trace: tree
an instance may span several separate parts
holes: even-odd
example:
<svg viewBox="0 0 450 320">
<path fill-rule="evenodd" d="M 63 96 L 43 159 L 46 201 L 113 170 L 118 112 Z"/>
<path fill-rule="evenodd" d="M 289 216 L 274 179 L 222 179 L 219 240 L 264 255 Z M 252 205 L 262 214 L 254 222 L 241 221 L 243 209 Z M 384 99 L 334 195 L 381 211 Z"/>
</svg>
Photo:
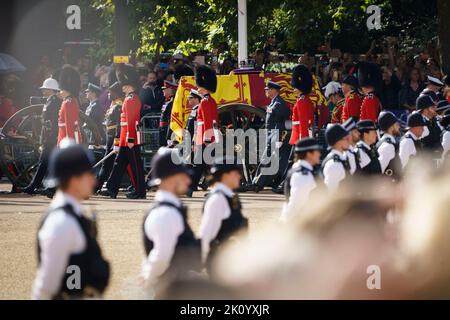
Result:
<svg viewBox="0 0 450 320">
<path fill-rule="evenodd" d="M 450 70 L 450 21 L 448 17 L 450 17 L 450 2 L 447 0 L 437 0 L 438 23 L 439 49 L 442 69 L 444 74 L 449 74 Z"/>
<path fill-rule="evenodd" d="M 248 34 L 250 52 L 262 47 L 270 34 L 276 36 L 279 48 L 284 52 L 301 53 L 306 51 L 316 52 L 319 46 L 327 40 L 331 41 L 332 46 L 348 52 L 359 53 L 366 52 L 372 40 L 386 36 L 397 36 L 405 50 L 424 50 L 430 40 L 435 41 L 437 37 L 436 0 L 330 0 L 248 0 Z M 128 0 L 130 15 L 130 35 L 134 49 L 140 54 L 146 56 L 156 56 L 163 52 L 180 52 L 187 54 L 220 48 L 221 54 L 235 56 L 237 51 L 237 0 Z M 112 52 L 103 45 L 112 45 L 111 39 L 105 40 L 100 38 L 110 36 L 104 29 L 110 25 L 114 8 L 111 0 L 95 0 L 92 5 L 93 10 L 97 10 L 103 22 L 98 24 L 103 28 L 98 34 L 103 49 L 99 53 Z M 374 3 L 382 9 L 382 29 L 369 31 L 366 26 L 367 15 L 366 8 Z M 447 36 L 448 22 L 445 18 L 449 5 L 447 0 L 439 0 L 442 16 L 440 20 L 442 37 Z M 441 40 L 443 50 L 450 42 Z"/>
</svg>

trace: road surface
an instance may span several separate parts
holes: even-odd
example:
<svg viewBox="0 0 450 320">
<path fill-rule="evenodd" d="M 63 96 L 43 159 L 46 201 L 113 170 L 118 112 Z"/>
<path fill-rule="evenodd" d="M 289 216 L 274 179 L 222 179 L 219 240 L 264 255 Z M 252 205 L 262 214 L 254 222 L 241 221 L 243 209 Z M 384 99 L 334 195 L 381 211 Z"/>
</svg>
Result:
<svg viewBox="0 0 450 320">
<path fill-rule="evenodd" d="M 88 211 L 97 213 L 99 232 L 99 240 L 106 258 L 110 261 L 112 268 L 112 277 L 105 298 L 116 299 L 139 298 L 141 293 L 138 285 L 138 277 L 144 253 L 142 238 L 142 226 L 144 212 L 153 199 L 153 193 L 148 192 L 147 200 L 127 200 L 122 193 L 116 200 L 94 197 L 84 204 Z M 42 196 L 32 196 L 21 194 L 4 195 L 0 194 L 0 241 L 1 245 L 0 266 L 0 299 L 29 299 L 32 285 L 36 270 L 36 233 L 41 216 L 45 212 L 50 200 Z M 240 194 L 244 213 L 249 219 L 250 236 L 253 231 L 261 227 L 266 223 L 274 223 L 278 217 L 283 203 L 283 196 L 273 194 L 269 190 L 256 194 L 251 192 Z M 204 192 L 195 192 L 193 198 L 183 200 L 189 209 L 189 220 L 195 232 L 198 233 L 204 196 Z M 9 191 L 11 187 L 8 183 L 0 183 L 0 190 Z"/>
</svg>

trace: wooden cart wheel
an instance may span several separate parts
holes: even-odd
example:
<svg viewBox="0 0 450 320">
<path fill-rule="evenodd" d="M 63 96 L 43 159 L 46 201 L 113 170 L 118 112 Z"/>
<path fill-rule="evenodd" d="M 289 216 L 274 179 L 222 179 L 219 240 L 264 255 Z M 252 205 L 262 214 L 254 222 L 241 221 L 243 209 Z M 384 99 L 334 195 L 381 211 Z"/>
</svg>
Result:
<svg viewBox="0 0 450 320">
<path fill-rule="evenodd" d="M 25 187 L 30 183 L 37 166 L 40 152 L 41 122 L 42 104 L 28 106 L 18 111 L 9 119 L 5 123 L 1 130 L 0 147 L 0 167 L 4 175 L 17 187 Z M 90 118 L 86 117 L 84 113 L 80 112 L 80 122 L 84 144 L 88 143 L 100 151 L 102 146 L 102 141 L 99 129 L 96 125 Z M 88 134 L 90 136 L 92 141 L 87 141 Z M 102 154 L 103 150 L 98 153 Z"/>
<path fill-rule="evenodd" d="M 223 105 L 218 108 L 219 122 L 219 129 L 223 134 L 228 129 L 242 129 L 244 134 L 250 129 L 256 130 L 265 128 L 265 117 L 266 113 L 264 109 L 245 104 L 230 104 L 226 105 Z M 236 157 L 242 161 L 244 172 L 244 176 L 243 177 L 245 184 L 250 185 L 256 173 L 257 164 L 253 163 L 250 163 L 250 159 L 259 159 L 260 152 L 264 152 L 260 150 L 259 141 L 259 135 L 256 136 L 256 141 L 249 141 L 248 137 L 244 137 L 239 140 L 244 141 L 244 145 L 241 143 L 236 143 L 234 147 Z M 256 143 L 256 148 L 254 147 Z"/>
</svg>

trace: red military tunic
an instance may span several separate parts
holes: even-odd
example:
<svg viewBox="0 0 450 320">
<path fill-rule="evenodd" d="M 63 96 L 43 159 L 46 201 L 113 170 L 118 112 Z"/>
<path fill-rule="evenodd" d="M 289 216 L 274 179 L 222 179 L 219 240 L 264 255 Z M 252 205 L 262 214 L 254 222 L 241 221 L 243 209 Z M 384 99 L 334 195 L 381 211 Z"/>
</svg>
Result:
<svg viewBox="0 0 450 320">
<path fill-rule="evenodd" d="M 351 117 L 358 119 L 360 118 L 361 112 L 361 107 L 363 100 L 357 92 L 353 91 L 346 97 L 345 102 L 345 104 L 342 111 L 342 115 L 341 119 L 343 123 L 344 122 L 346 121 Z"/>
<path fill-rule="evenodd" d="M 307 95 L 302 94 L 297 100 L 293 108 L 292 113 L 292 130 L 291 137 L 289 142 L 291 145 L 295 145 L 299 139 L 309 137 L 309 128 L 314 125 L 314 106 L 313 104 Z"/>
<path fill-rule="evenodd" d="M 120 136 L 119 147 L 128 147 L 128 143 L 133 143 L 137 145 L 141 143 L 140 138 L 136 129 L 140 122 L 141 101 L 136 93 L 129 93 L 126 97 L 123 103 L 120 123 L 121 129 Z"/>
<path fill-rule="evenodd" d="M 78 143 L 82 143 L 82 137 L 79 122 L 79 106 L 76 98 L 69 96 L 63 100 L 59 113 L 58 124 L 58 139 L 57 144 L 59 145 L 61 141 L 65 138 L 69 138 L 74 140 Z"/>
<path fill-rule="evenodd" d="M 374 122 L 375 123 L 377 122 L 378 116 L 381 110 L 381 104 L 379 98 L 372 92 L 371 91 L 364 99 L 361 107 L 361 111 L 360 120 L 370 120 Z"/>
<path fill-rule="evenodd" d="M 217 104 L 215 100 L 209 95 L 205 95 L 201 101 L 198 108 L 197 119 L 197 129 L 195 143 L 197 145 L 207 144 L 215 141 L 214 129 L 217 129 L 218 123 L 218 119 Z"/>
</svg>

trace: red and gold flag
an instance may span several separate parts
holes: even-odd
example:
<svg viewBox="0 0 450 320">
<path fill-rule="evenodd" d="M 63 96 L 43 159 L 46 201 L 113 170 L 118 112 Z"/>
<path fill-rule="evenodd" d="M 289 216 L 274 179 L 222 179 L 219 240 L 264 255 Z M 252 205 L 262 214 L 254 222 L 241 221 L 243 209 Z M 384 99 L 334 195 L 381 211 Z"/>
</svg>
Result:
<svg viewBox="0 0 450 320">
<path fill-rule="evenodd" d="M 247 104 L 259 108 L 264 108 L 270 104 L 270 99 L 266 97 L 264 89 L 266 82 L 270 80 L 281 85 L 281 95 L 291 109 L 297 98 L 291 85 L 290 84 L 292 75 L 288 74 L 262 73 L 241 74 L 217 75 L 218 84 L 216 92 L 212 95 L 219 107 L 223 105 L 232 104 Z M 195 77 L 190 76 L 188 77 L 182 77 L 179 83 L 173 105 L 170 126 L 173 132 L 181 139 L 181 130 L 185 128 L 186 122 L 191 110 L 186 101 L 191 89 L 196 89 Z M 321 91 L 316 78 L 314 78 L 314 84 L 313 91 L 310 96 L 311 101 L 318 107 L 322 105 L 326 105 L 326 101 Z"/>
</svg>

